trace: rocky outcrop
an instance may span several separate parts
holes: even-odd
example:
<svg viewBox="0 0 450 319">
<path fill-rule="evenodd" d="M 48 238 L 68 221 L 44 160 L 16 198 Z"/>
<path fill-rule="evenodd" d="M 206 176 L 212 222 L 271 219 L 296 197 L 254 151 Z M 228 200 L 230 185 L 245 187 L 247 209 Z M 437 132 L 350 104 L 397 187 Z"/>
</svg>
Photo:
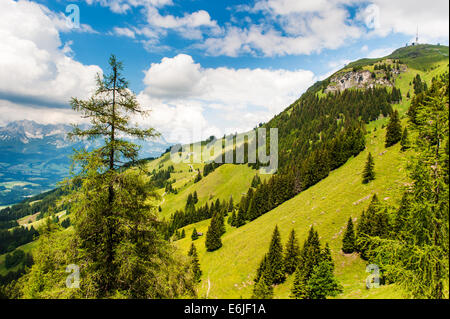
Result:
<svg viewBox="0 0 450 319">
<path fill-rule="evenodd" d="M 352 71 L 340 74 L 330 79 L 330 84 L 325 91 L 325 93 L 340 91 L 352 88 L 365 89 L 372 88 L 376 86 L 393 86 L 393 84 L 385 78 L 374 78 L 371 71 L 366 70 L 359 71 Z"/>
<path fill-rule="evenodd" d="M 341 91 L 352 88 L 363 89 L 367 89 L 372 88 L 378 86 L 383 86 L 392 87 L 395 79 L 398 76 L 402 73 L 406 71 L 406 65 L 400 65 L 399 69 L 394 68 L 389 72 L 390 78 L 388 79 L 386 72 L 383 70 L 377 70 L 373 72 L 369 71 L 370 70 L 346 71 L 340 72 L 334 76 L 330 79 L 330 83 L 323 93 L 325 93 Z M 387 60 L 385 62 L 391 64 L 393 61 Z"/>
</svg>

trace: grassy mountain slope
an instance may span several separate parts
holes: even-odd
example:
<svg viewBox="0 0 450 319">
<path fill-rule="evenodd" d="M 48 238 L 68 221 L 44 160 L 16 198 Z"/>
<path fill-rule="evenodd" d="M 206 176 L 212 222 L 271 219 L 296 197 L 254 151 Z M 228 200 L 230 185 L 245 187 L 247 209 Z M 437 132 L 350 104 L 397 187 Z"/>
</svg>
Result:
<svg viewBox="0 0 450 319">
<path fill-rule="evenodd" d="M 196 242 L 200 255 L 200 259 L 203 269 L 203 278 L 199 295 L 214 298 L 229 298 L 250 297 L 252 290 L 252 280 L 261 259 L 267 250 L 273 229 L 276 224 L 280 227 L 283 239 L 287 240 L 288 233 L 293 228 L 297 231 L 301 242 L 305 239 L 310 226 L 314 225 L 318 229 L 322 242 L 329 242 L 336 265 L 336 275 L 344 286 L 344 292 L 339 298 L 398 298 L 403 296 L 401 290 L 393 285 L 370 291 L 365 289 L 364 284 L 367 273 L 365 273 L 365 262 L 355 255 L 347 256 L 340 252 L 343 233 L 349 215 L 357 219 L 369 203 L 371 195 L 376 194 L 391 205 L 396 205 L 402 193 L 402 187 L 407 181 L 405 169 L 407 154 L 400 152 L 398 145 L 385 151 L 384 144 L 385 131 L 380 128 L 388 122 L 388 118 L 383 118 L 371 123 L 366 128 L 371 132 L 367 137 L 367 150 L 332 173 L 326 179 L 265 215 L 241 228 L 236 229 L 227 226 L 227 232 L 222 239 L 224 247 L 213 253 L 206 252 L 203 238 Z M 416 74 L 420 74 L 423 80 L 430 83 L 432 78 L 448 69 L 448 59 L 442 60 L 443 53 L 440 58 L 423 56 L 417 64 L 408 61 L 408 65 L 415 65 L 428 71 L 421 70 L 410 67 L 396 79 L 395 84 L 403 92 L 404 101 L 395 107 L 404 118 L 411 101 L 406 98 L 407 93 L 414 91 L 410 85 Z M 368 151 L 375 155 L 375 160 L 377 180 L 367 186 L 361 184 L 361 174 Z M 293 279 L 291 276 L 286 283 L 276 288 L 275 293 L 276 298 L 288 298 Z M 206 232 L 209 220 L 184 228 L 189 235 L 195 226 L 200 232 Z M 191 242 L 189 237 L 178 242 L 179 247 L 187 251 Z M 442 47 L 446 50 L 448 58 L 448 47 Z"/>
<path fill-rule="evenodd" d="M 365 290 L 366 264 L 356 255 L 343 255 L 340 251 L 344 231 L 348 217 L 358 218 L 363 210 L 369 205 L 370 197 L 374 194 L 391 204 L 395 204 L 402 194 L 402 186 L 408 181 L 404 169 L 406 154 L 400 152 L 400 146 L 391 147 L 385 154 L 384 142 L 385 130 L 381 130 L 381 123 L 377 123 L 378 129 L 367 136 L 367 150 L 332 173 L 326 179 L 270 212 L 240 228 L 227 227 L 227 233 L 222 237 L 223 247 L 214 253 L 205 252 L 204 237 L 195 242 L 198 249 L 203 273 L 200 296 L 205 296 L 208 290 L 208 278 L 210 283 L 209 298 L 250 298 L 252 291 L 252 280 L 261 259 L 268 249 L 273 229 L 278 224 L 284 243 L 291 229 L 295 229 L 301 243 L 305 240 L 311 224 L 318 230 L 322 243 L 328 242 L 332 250 L 336 268 L 336 274 L 344 287 L 344 293 L 338 297 L 361 298 L 379 297 L 388 298 L 401 297 L 401 293 L 394 286 L 384 287 L 379 290 Z M 368 185 L 361 184 L 361 173 L 369 150 L 374 154 L 377 179 Z M 276 288 L 275 293 L 276 298 L 288 298 L 293 278 L 289 278 L 286 283 Z M 185 227 L 186 233 L 190 234 L 195 226 L 200 232 L 206 232 L 209 220 Z M 180 248 L 187 252 L 191 243 L 190 237 L 177 242 Z"/>
<path fill-rule="evenodd" d="M 222 237 L 223 247 L 214 253 L 206 252 L 204 236 L 195 242 L 199 253 L 200 263 L 203 272 L 202 281 L 199 287 L 199 297 L 218 298 L 247 298 L 251 297 L 253 287 L 252 282 L 260 261 L 268 249 L 273 229 L 278 224 L 284 245 L 291 230 L 295 229 L 302 245 L 312 224 L 318 230 L 322 244 L 329 243 L 336 266 L 336 276 L 344 287 L 344 292 L 337 298 L 400 298 L 404 296 L 400 288 L 392 285 L 370 290 L 365 289 L 365 280 L 368 275 L 365 271 L 366 264 L 357 254 L 345 255 L 340 252 L 343 235 L 347 221 L 351 215 L 356 221 L 369 204 L 371 195 L 377 194 L 380 199 L 392 205 L 396 205 L 402 193 L 402 186 L 408 182 L 405 169 L 408 153 L 401 153 L 399 144 L 386 150 L 384 146 L 385 130 L 381 127 L 388 122 L 388 118 L 381 118 L 367 125 L 366 150 L 356 157 L 351 159 L 343 166 L 331 173 L 329 177 L 268 213 L 240 228 L 232 228 L 227 223 L 227 233 Z M 178 194 L 165 194 L 164 189 L 157 190 L 161 197 L 157 204 L 161 206 L 160 218 L 167 218 L 178 209 L 183 209 L 188 195 L 196 191 L 199 198 L 197 206 L 220 199 L 227 200 L 232 196 L 236 204 L 248 189 L 252 179 L 257 172 L 246 165 L 223 165 L 197 183 L 193 182 L 198 170 L 203 171 L 204 164 L 171 163 L 170 154 L 166 153 L 161 157 L 147 164 L 150 171 L 166 169 L 173 164 L 175 172 L 170 176 L 174 182 L 173 186 L 178 190 Z M 410 83 L 417 73 L 429 84 L 433 77 L 448 69 L 448 47 L 424 46 L 416 46 L 417 53 L 414 57 L 414 49 L 406 48 L 399 49 L 387 58 L 399 58 L 408 65 L 408 70 L 395 79 L 395 86 L 400 88 L 404 98 L 402 103 L 394 106 L 403 117 L 403 124 L 406 124 L 405 114 L 410 104 L 410 99 L 405 98 L 409 90 L 413 94 Z M 369 151 L 375 158 L 376 180 L 368 185 L 361 184 L 361 174 Z M 175 242 L 186 254 L 191 244 L 190 236 L 195 226 L 199 232 L 205 233 L 211 221 L 207 220 L 185 227 L 187 238 Z M 275 298 L 289 298 L 293 279 L 291 275 L 285 283 L 275 288 Z M 370 68 L 369 64 L 375 62 L 367 59 L 355 62 Z M 0 272 L 4 257 L 0 255 Z M 289 115 L 289 108 L 284 111 Z"/>
<path fill-rule="evenodd" d="M 171 194 L 165 195 L 164 202 L 161 206 L 162 208 L 161 217 L 168 217 L 172 213 L 179 209 L 184 209 L 188 195 L 196 191 L 199 199 L 198 206 L 203 205 L 207 202 L 211 203 L 217 199 L 228 201 L 231 195 L 235 202 L 249 189 L 253 177 L 257 174 L 256 170 L 252 169 L 246 165 L 238 165 L 226 164 L 219 167 L 205 178 L 194 184 L 193 177 L 184 188 L 183 186 L 177 195 Z"/>
</svg>

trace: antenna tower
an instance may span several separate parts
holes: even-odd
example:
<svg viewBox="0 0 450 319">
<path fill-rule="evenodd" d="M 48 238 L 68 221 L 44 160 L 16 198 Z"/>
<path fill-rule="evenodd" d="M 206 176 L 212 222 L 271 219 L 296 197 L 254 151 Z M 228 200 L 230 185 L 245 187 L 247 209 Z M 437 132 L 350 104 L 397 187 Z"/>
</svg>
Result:
<svg viewBox="0 0 450 319">
<path fill-rule="evenodd" d="M 417 25 L 416 39 L 416 44 L 420 43 L 419 42 L 419 28 Z"/>
</svg>

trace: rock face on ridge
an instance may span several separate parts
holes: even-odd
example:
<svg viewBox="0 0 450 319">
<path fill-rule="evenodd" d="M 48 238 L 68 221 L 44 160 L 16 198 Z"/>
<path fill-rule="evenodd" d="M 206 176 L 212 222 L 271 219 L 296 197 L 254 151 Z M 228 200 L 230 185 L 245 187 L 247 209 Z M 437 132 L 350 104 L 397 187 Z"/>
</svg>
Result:
<svg viewBox="0 0 450 319">
<path fill-rule="evenodd" d="M 386 70 L 376 70 L 372 71 L 363 69 L 359 70 L 349 70 L 338 73 L 330 78 L 330 83 L 323 93 L 337 92 L 352 88 L 363 89 L 367 89 L 379 86 L 385 86 L 390 87 L 394 86 L 394 81 L 401 73 L 406 72 L 407 68 L 406 65 L 400 64 L 398 69 L 394 68 L 389 71 L 389 77 Z M 392 65 L 393 61 L 391 60 L 386 60 L 385 62 Z"/>
</svg>

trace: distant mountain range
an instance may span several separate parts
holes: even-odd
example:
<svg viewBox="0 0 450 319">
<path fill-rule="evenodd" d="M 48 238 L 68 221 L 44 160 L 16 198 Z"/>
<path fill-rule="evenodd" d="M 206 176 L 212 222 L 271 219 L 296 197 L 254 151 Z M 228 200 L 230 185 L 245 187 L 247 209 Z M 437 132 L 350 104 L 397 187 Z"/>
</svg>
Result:
<svg viewBox="0 0 450 319">
<path fill-rule="evenodd" d="M 23 120 L 10 123 L 0 129 L 0 206 L 15 203 L 27 197 L 52 188 L 61 180 L 68 175 L 71 162 L 69 156 L 73 153 L 73 149 L 92 148 L 100 145 L 100 141 L 83 141 L 73 142 L 67 139 L 66 134 L 72 130 L 71 126 L 62 124 L 52 125 L 45 125 L 27 120 Z M 132 141 L 141 146 L 140 158 L 157 157 L 163 153 L 170 145 L 163 137 L 155 141 Z"/>
</svg>

